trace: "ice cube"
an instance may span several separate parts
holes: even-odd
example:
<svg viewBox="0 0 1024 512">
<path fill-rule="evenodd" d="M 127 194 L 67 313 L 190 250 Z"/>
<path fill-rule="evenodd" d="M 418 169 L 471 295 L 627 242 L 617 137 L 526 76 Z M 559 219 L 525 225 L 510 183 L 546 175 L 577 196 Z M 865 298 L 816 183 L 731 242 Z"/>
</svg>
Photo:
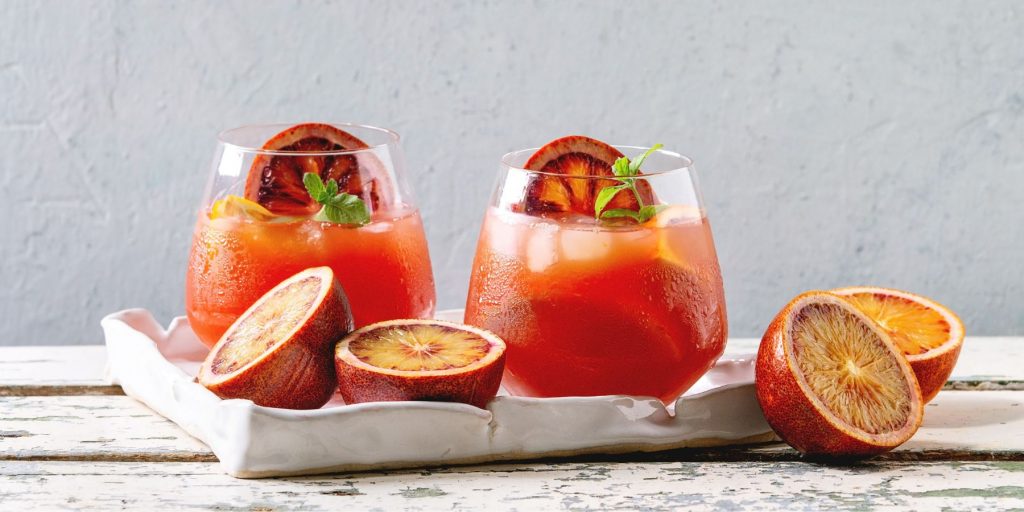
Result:
<svg viewBox="0 0 1024 512">
<path fill-rule="evenodd" d="M 558 229 L 554 224 L 543 222 L 539 222 L 532 225 L 528 233 L 527 248 L 527 264 L 530 270 L 534 272 L 542 272 L 557 261 L 558 253 L 557 241 Z"/>
<path fill-rule="evenodd" d="M 567 260 L 584 260 L 603 258 L 610 252 L 614 234 L 598 229 L 563 229 L 560 234 L 561 255 Z"/>
</svg>

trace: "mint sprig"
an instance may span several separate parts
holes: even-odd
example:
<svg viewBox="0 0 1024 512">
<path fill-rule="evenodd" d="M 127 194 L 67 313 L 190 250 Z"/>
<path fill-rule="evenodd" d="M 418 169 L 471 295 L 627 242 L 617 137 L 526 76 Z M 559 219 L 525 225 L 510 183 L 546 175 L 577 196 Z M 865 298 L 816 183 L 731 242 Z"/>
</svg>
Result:
<svg viewBox="0 0 1024 512">
<path fill-rule="evenodd" d="M 636 178 L 639 174 L 641 165 L 648 156 L 662 147 L 662 144 L 656 144 L 645 152 L 631 160 L 627 157 L 618 158 L 613 164 L 612 169 L 615 179 L 621 184 L 605 186 L 598 193 L 595 200 L 595 219 L 630 218 L 639 223 L 646 222 L 667 206 L 665 205 L 646 205 L 636 186 Z M 638 205 L 638 210 L 620 208 L 605 210 L 609 202 L 620 192 L 625 190 L 632 191 Z"/>
<path fill-rule="evenodd" d="M 303 178 L 303 183 L 311 198 L 323 207 L 313 216 L 314 220 L 339 224 L 364 225 L 370 222 L 370 214 L 363 200 L 357 196 L 343 192 L 339 194 L 337 180 L 331 179 L 324 183 L 320 176 L 315 173 L 304 173 Z"/>
</svg>

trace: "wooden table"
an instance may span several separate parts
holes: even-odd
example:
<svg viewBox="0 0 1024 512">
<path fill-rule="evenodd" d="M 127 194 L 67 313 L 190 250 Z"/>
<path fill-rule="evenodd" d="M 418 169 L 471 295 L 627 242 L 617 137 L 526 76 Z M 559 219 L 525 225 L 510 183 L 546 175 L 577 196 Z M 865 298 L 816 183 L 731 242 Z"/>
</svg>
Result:
<svg viewBox="0 0 1024 512">
<path fill-rule="evenodd" d="M 508 464 L 257 480 L 238 480 L 221 472 L 212 453 L 204 445 L 103 380 L 104 347 L 0 347 L 0 509 L 228 509 L 232 510 L 411 509 L 526 510 L 551 509 L 674 509 L 693 506 L 729 509 L 859 509 L 875 506 L 962 510 L 1024 508 L 1024 338 L 968 338 L 952 381 L 926 409 L 924 426 L 911 441 L 890 454 L 856 465 L 830 466 L 804 461 L 796 452 L 781 444 L 713 450 L 680 450 L 659 453 Z M 752 351 L 756 340 L 731 339 L 730 351 Z"/>
</svg>

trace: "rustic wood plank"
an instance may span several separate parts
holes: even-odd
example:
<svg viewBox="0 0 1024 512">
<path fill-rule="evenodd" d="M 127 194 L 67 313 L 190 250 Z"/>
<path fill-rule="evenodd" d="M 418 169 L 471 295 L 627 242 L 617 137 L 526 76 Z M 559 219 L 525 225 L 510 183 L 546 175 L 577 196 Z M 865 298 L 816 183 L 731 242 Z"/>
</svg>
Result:
<svg viewBox="0 0 1024 512">
<path fill-rule="evenodd" d="M 0 459 L 15 460 L 175 461 L 216 460 L 207 447 L 133 399 L 122 396 L 70 396 L 66 397 L 0 397 Z M 973 391 L 944 391 L 927 407 L 924 425 L 914 438 L 896 451 L 883 457 L 892 460 L 1024 460 L 1024 436 L 1008 434 L 1024 432 L 1024 391 L 981 392 Z M 781 443 L 739 448 L 702 450 L 676 450 L 646 454 L 604 455 L 588 456 L 582 460 L 645 461 L 703 461 L 724 460 L 751 461 L 800 460 L 798 454 Z"/>
<path fill-rule="evenodd" d="M 120 386 L 109 386 L 104 378 L 105 350 L 104 346 L 51 346 L 47 347 L 0 347 L 0 396 L 29 396 L 63 394 L 121 394 Z M 1024 337 L 968 337 L 956 367 L 945 389 L 1024 390 L 1024 366 L 1018 362 L 1024 361 Z M 731 338 L 728 345 L 727 355 L 755 353 L 760 340 L 751 338 Z"/>
<path fill-rule="evenodd" d="M 110 386 L 104 376 L 106 360 L 106 348 L 100 344 L 95 346 L 60 346 L 6 347 L 0 348 L 0 396 L 21 396 L 63 394 L 122 394 L 119 386 Z"/>
<path fill-rule="evenodd" d="M 0 498 L 9 510 L 42 509 L 104 510 L 118 508 L 170 510 L 273 510 L 282 509 L 327 510 L 347 509 L 362 510 L 544 510 L 548 509 L 663 510 L 686 508 L 745 510 L 858 510 L 890 506 L 913 509 L 1000 510 L 1024 507 L 1024 462 L 919 463 L 873 462 L 846 467 L 830 467 L 798 462 L 722 463 L 615 463 L 517 464 L 433 470 L 254 480 L 231 479 L 209 463 L 104 463 L 0 461 Z"/>
<path fill-rule="evenodd" d="M 76 460 L 217 461 L 205 445 L 142 404 L 125 396 L 64 396 L 60 397 L 0 397 L 0 459 L 53 460 Z"/>
</svg>

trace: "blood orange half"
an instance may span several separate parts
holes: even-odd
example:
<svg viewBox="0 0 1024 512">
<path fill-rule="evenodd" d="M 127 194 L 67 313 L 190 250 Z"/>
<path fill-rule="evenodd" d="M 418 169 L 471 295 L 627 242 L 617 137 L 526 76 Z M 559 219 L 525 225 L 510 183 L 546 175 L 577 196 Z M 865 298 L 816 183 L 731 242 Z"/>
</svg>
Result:
<svg viewBox="0 0 1024 512">
<path fill-rule="evenodd" d="M 335 358 L 340 392 L 346 403 L 416 400 L 461 402 L 483 408 L 498 391 L 504 367 L 506 344 L 493 333 L 471 326 L 434 320 L 388 320 L 369 325 L 350 334 L 337 344 Z"/>
<path fill-rule="evenodd" d="M 957 361 L 964 340 L 964 327 L 958 316 L 946 307 L 930 299 L 904 291 L 877 287 L 848 287 L 831 291 L 844 297 L 887 332 L 908 360 L 918 380 L 925 402 L 929 402 L 940 390 L 949 377 Z"/>
<path fill-rule="evenodd" d="M 283 281 L 260 298 L 231 325 L 212 349 L 200 369 L 197 381 L 221 397 L 248 399 L 261 406 L 293 409 L 317 409 L 329 400 L 335 388 L 336 378 L 331 356 L 334 344 L 353 329 L 353 320 L 345 294 L 329 267 L 318 267 L 305 270 Z"/>
<path fill-rule="evenodd" d="M 780 311 L 768 328 L 759 347 L 755 370 L 756 394 L 767 421 L 781 438 L 799 451 L 807 454 L 840 457 L 864 457 L 888 451 L 908 440 L 920 426 L 923 414 L 923 400 L 913 371 L 889 335 L 873 321 L 843 298 L 827 292 L 808 292 L 795 298 Z"/>
</svg>

